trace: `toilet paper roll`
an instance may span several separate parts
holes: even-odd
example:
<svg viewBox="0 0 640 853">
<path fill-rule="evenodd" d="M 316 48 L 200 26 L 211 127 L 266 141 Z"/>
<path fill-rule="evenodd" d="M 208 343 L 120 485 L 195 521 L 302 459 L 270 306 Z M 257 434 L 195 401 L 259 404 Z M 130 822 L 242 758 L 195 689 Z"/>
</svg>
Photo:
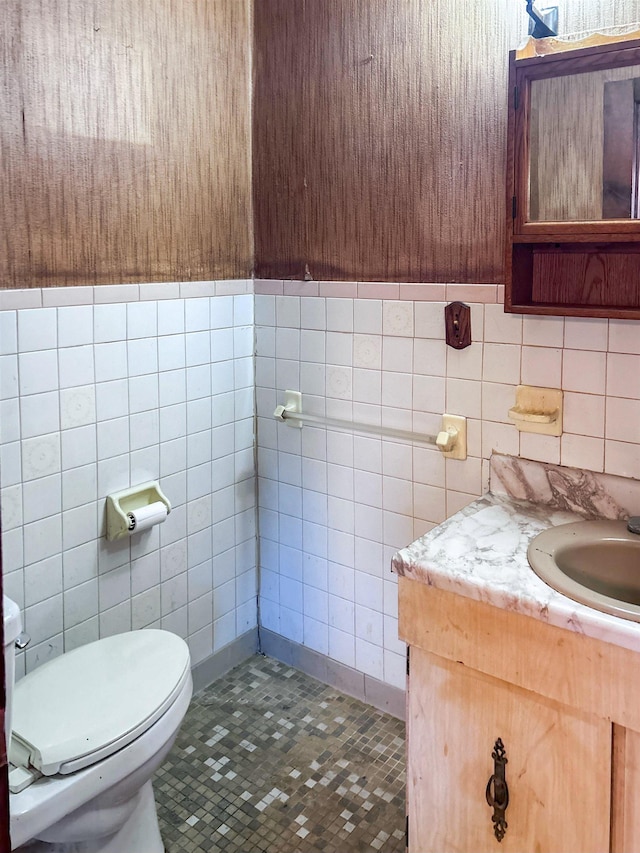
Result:
<svg viewBox="0 0 640 853">
<path fill-rule="evenodd" d="M 143 531 L 150 528 L 154 525 L 165 521 L 168 513 L 166 505 L 162 502 L 154 502 L 133 511 L 127 513 L 129 535 Z"/>
</svg>

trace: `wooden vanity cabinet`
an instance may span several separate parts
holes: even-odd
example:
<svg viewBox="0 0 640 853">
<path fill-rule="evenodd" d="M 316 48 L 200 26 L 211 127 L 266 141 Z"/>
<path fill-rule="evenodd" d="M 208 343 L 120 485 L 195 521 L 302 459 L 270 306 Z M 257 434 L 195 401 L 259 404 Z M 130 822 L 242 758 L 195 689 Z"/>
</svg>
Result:
<svg viewBox="0 0 640 853">
<path fill-rule="evenodd" d="M 399 581 L 400 607 L 400 635 L 410 646 L 407 719 L 407 800 L 409 853 L 508 851 L 515 853 L 592 853 L 640 851 L 640 763 L 640 654 L 481 603 L 401 577 Z M 492 753 L 500 737 L 506 753 L 505 775 L 509 794 L 504 837 L 498 842 L 486 796 L 487 785 L 496 768 Z"/>
</svg>

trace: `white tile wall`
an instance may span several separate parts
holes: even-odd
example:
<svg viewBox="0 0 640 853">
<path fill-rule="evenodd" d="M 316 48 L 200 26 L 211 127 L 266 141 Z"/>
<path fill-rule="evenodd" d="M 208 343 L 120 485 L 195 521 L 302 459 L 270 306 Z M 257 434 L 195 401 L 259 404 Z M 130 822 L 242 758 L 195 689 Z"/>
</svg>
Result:
<svg viewBox="0 0 640 853">
<path fill-rule="evenodd" d="M 259 503 L 261 621 L 265 627 L 395 686 L 404 686 L 404 648 L 397 638 L 396 578 L 389 570 L 391 553 L 468 503 L 486 488 L 487 460 L 493 450 L 640 479 L 640 349 L 636 322 L 507 316 L 499 304 L 472 303 L 473 346 L 459 353 L 445 346 L 442 317 L 444 302 L 398 300 L 405 285 L 357 285 L 368 298 L 308 296 L 289 295 L 281 282 L 268 284 L 274 295 L 249 296 L 250 283 L 233 282 L 67 289 L 9 294 L 0 306 L 0 450 L 5 588 L 22 606 L 33 641 L 25 660 L 27 669 L 57 653 L 115 631 L 159 624 L 188 638 L 195 662 L 218 650 L 256 623 L 255 510 Z M 445 461 L 434 448 L 310 427 L 298 431 L 276 423 L 271 414 L 286 387 L 302 390 L 307 411 L 434 433 L 444 410 L 468 417 L 469 455 L 467 462 Z M 101 537 L 104 495 L 134 482 L 159 477 L 175 508 L 165 524 L 127 543 L 110 545 Z M 565 388 L 565 434 L 560 438 L 519 434 L 507 417 L 519 381 Z M 258 497 L 254 483 L 253 396 L 258 406 Z M 495 298 L 496 287 L 471 289 L 483 300 Z"/>
<path fill-rule="evenodd" d="M 256 625 L 255 519 L 253 328 L 252 283 L 227 283 L 225 296 L 225 283 L 116 288 L 110 295 L 101 288 L 64 288 L 95 304 L 68 304 L 63 292 L 11 293 L 11 308 L 0 312 L 0 429 L 4 591 L 20 604 L 32 642 L 19 665 L 19 673 L 87 641 L 122 630 L 162 626 L 187 638 L 195 664 Z M 166 523 L 125 542 L 108 543 L 104 538 L 104 501 L 109 492 L 157 478 L 173 505 Z M 157 296 L 180 294 L 193 298 L 147 299 L 147 287 Z"/>
<path fill-rule="evenodd" d="M 284 282 L 278 295 L 255 295 L 257 358 L 259 505 L 261 541 L 261 620 L 267 628 L 393 685 L 404 686 L 404 648 L 397 638 L 396 578 L 389 571 L 391 553 L 467 504 L 486 489 L 487 461 L 493 451 L 640 478 L 640 348 L 637 322 L 507 315 L 499 304 L 472 303 L 472 346 L 459 352 L 444 345 L 443 302 L 291 296 Z M 434 433 L 443 410 L 468 417 L 469 458 L 464 462 L 443 459 L 434 448 L 304 426 L 302 432 L 274 422 L 272 413 L 287 388 L 303 391 L 304 410 Z M 518 433 L 507 415 L 520 382 L 565 389 L 565 434 L 560 438 Z M 269 282 L 270 293 L 278 292 L 276 282 Z"/>
</svg>

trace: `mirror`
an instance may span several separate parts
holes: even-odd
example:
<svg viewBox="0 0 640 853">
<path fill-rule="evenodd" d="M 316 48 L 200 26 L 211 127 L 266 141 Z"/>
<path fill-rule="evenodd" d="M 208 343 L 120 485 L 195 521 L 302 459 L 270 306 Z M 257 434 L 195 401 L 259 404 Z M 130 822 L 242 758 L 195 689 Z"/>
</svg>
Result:
<svg viewBox="0 0 640 853">
<path fill-rule="evenodd" d="M 638 171 L 640 164 L 638 153 L 639 136 L 640 64 L 624 67 L 532 80 L 530 92 L 529 206 L 528 220 L 534 222 L 554 221 L 571 222 L 638 218 Z"/>
</svg>

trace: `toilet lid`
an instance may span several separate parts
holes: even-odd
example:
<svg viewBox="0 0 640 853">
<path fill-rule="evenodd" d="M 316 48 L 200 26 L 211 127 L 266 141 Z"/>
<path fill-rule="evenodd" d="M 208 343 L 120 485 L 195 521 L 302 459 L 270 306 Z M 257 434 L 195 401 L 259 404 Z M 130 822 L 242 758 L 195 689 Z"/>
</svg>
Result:
<svg viewBox="0 0 640 853">
<path fill-rule="evenodd" d="M 18 682 L 14 688 L 11 762 L 25 765 L 24 756 L 28 754 L 28 763 L 45 775 L 74 772 L 101 760 L 131 742 L 149 728 L 173 704 L 189 677 L 190 663 L 188 647 L 180 637 L 167 631 L 152 629 L 145 629 L 112 636 L 87 644 L 48 662 Z"/>
</svg>

